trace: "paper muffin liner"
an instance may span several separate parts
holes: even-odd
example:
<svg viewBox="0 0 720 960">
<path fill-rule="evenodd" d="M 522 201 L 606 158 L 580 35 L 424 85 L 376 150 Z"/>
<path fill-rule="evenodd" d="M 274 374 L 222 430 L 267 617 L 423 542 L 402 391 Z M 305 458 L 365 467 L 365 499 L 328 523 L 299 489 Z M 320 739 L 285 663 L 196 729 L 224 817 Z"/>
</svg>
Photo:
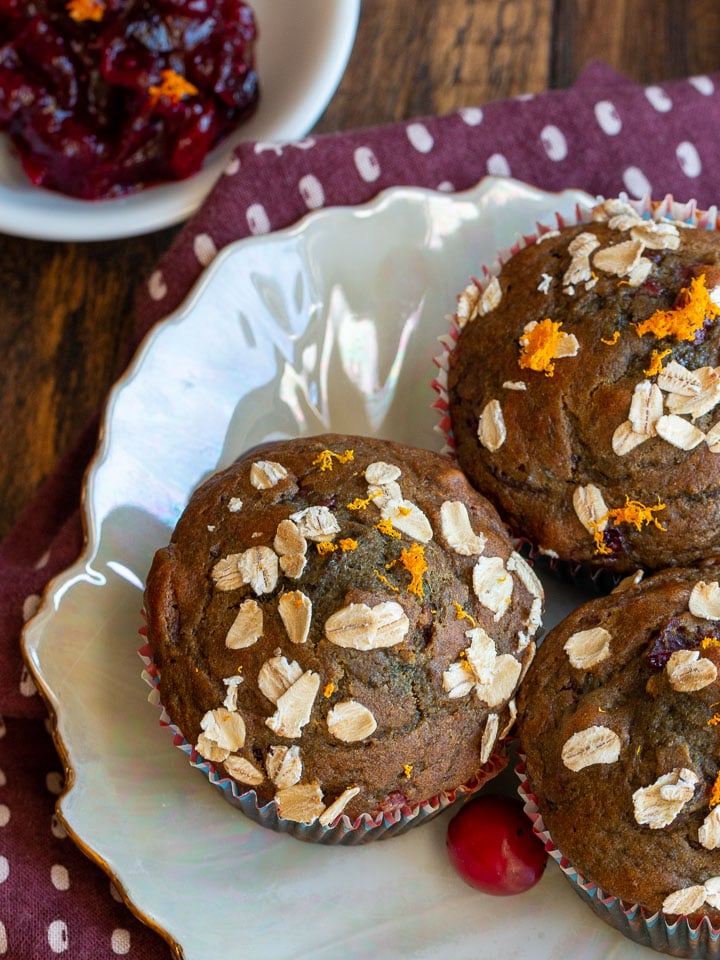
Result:
<svg viewBox="0 0 720 960">
<path fill-rule="evenodd" d="M 561 559 L 551 551 L 543 550 L 521 531 L 508 528 L 517 550 L 536 564 L 559 578 L 598 593 L 606 593 L 613 589 L 625 578 L 627 574 L 617 574 L 608 568 Z M 449 407 L 448 376 L 450 357 L 458 342 L 464 324 L 455 313 L 446 315 L 449 330 L 437 339 L 442 349 L 433 359 L 438 372 L 430 384 L 437 397 L 430 406 L 437 411 L 438 421 L 434 428 L 445 440 L 441 451 L 456 461 L 455 444 Z M 566 215 L 555 211 L 549 223 L 536 222 L 534 232 L 523 234 L 511 247 L 498 251 L 496 260 L 490 264 L 480 265 L 480 275 L 469 277 L 469 285 L 475 284 L 481 295 L 510 259 L 521 250 L 532 245 L 549 232 L 581 224 L 592 222 L 592 208 L 576 204 L 573 215 Z M 647 197 L 640 200 L 634 200 L 621 193 L 617 199 L 629 204 L 643 219 L 656 220 L 671 219 L 700 229 L 719 230 L 717 205 L 705 210 L 698 210 L 696 199 L 678 203 L 669 193 L 662 201 L 654 201 Z M 607 198 L 597 196 L 593 205 L 602 204 Z"/>
<path fill-rule="evenodd" d="M 545 825 L 527 775 L 524 758 L 519 754 L 514 770 L 519 780 L 518 792 L 524 804 L 524 809 L 532 824 L 534 833 L 543 843 L 546 851 L 558 865 L 572 888 L 591 909 L 605 922 L 634 942 L 672 956 L 705 960 L 720 960 L 720 928 L 714 928 L 706 916 L 693 927 L 686 918 L 680 917 L 671 922 L 660 912 L 651 913 L 638 904 L 630 904 L 604 891 L 601 887 L 585 878 L 558 849 Z"/>
<path fill-rule="evenodd" d="M 507 741 L 498 742 L 492 755 L 471 780 L 451 791 L 440 793 L 426 801 L 403 805 L 388 812 L 375 815 L 363 814 L 352 820 L 343 812 L 327 827 L 319 823 L 303 824 L 280 817 L 274 799 L 260 806 L 255 790 L 246 789 L 236 781 L 219 773 L 211 762 L 205 760 L 185 738 L 181 731 L 172 721 L 162 705 L 159 692 L 160 676 L 149 645 L 145 643 L 137 650 L 145 666 L 141 676 L 151 689 L 147 700 L 160 710 L 159 723 L 171 733 L 174 745 L 186 755 L 191 766 L 201 771 L 212 785 L 220 790 L 225 800 L 261 826 L 308 842 L 332 845 L 354 845 L 390 838 L 428 821 L 440 813 L 462 803 L 505 769 L 509 758 Z M 143 637 L 147 633 L 143 626 L 139 632 Z"/>
</svg>

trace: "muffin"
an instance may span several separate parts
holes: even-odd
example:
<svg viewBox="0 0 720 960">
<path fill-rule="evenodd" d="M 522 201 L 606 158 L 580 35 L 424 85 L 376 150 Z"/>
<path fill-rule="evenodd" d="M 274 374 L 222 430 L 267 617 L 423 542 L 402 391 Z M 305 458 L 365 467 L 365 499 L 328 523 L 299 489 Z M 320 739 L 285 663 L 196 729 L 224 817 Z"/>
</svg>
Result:
<svg viewBox="0 0 720 960">
<path fill-rule="evenodd" d="M 667 219 L 645 219 L 626 201 L 606 201 L 593 209 L 590 221 L 548 230 L 514 253 L 484 285 L 474 282 L 460 295 L 454 321 L 460 332 L 447 360 L 447 405 L 456 459 L 473 484 L 494 503 L 515 534 L 525 538 L 543 553 L 571 564 L 625 574 L 639 568 L 649 571 L 720 556 L 720 322 L 720 236 L 714 231 Z"/>
<path fill-rule="evenodd" d="M 704 938 L 720 928 L 720 638 L 720 564 L 712 563 L 697 568 L 666 569 L 644 580 L 633 577 L 606 596 L 588 601 L 547 634 L 518 695 L 517 733 L 525 762 L 526 790 L 532 801 L 537 830 L 553 845 L 559 862 L 594 909 L 632 938 L 682 956 L 714 954 L 684 952 L 700 927 Z"/>
<path fill-rule="evenodd" d="M 446 805 L 436 800 L 474 789 L 501 768 L 499 745 L 515 717 L 514 693 L 535 651 L 534 636 L 541 622 L 542 586 L 528 564 L 518 556 L 495 510 L 445 456 L 383 440 L 326 435 L 272 443 L 255 449 L 204 483 L 193 495 L 166 548 L 156 553 L 147 581 L 145 600 L 148 639 L 164 710 L 216 782 L 233 786 L 232 796 L 250 798 L 242 808 L 260 822 L 305 838 L 322 840 L 335 823 L 340 835 L 362 824 L 363 840 L 420 820 Z"/>
</svg>

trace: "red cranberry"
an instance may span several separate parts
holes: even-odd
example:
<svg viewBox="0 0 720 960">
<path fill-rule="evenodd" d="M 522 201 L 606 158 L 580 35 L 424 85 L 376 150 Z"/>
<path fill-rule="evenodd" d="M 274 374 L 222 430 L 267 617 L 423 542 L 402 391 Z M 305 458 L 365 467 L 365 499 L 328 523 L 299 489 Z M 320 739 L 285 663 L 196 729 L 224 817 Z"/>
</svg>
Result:
<svg viewBox="0 0 720 960">
<path fill-rule="evenodd" d="M 447 832 L 447 848 L 451 863 L 465 882 L 487 894 L 502 896 L 520 893 L 530 888 L 540 880 L 548 859 L 543 845 L 533 832 L 531 823 L 524 812 L 522 804 L 518 799 L 497 794 L 484 794 L 466 803 L 450 821 Z"/>
</svg>

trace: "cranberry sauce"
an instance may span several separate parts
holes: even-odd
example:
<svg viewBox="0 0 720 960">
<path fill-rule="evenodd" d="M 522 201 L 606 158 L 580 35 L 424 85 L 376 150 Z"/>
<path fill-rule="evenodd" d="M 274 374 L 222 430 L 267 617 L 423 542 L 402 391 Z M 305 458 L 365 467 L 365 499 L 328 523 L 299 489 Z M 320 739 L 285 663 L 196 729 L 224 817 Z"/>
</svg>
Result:
<svg viewBox="0 0 720 960">
<path fill-rule="evenodd" d="M 254 110 L 259 93 L 254 63 L 255 21 L 250 7 L 236 0 L 0 0 L 0 129 L 6 130 L 31 183 L 88 200 L 122 195 L 149 184 L 188 177 L 199 170 L 208 151 Z"/>
</svg>

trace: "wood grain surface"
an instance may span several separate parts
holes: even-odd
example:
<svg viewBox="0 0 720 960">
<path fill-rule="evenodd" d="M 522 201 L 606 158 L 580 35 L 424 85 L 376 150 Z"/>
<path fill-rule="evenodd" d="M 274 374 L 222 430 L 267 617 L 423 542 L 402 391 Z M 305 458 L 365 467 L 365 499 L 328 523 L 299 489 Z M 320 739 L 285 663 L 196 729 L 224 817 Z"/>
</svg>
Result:
<svg viewBox="0 0 720 960">
<path fill-rule="evenodd" d="M 320 132 L 370 126 L 422 115 L 447 113 L 457 108 L 523 93 L 570 86 L 588 61 L 599 58 L 638 82 L 655 82 L 720 70 L 720 4 L 715 0 L 446 0 L 363 0 L 358 34 L 348 68 L 336 94 L 315 129 Z M 31 496 L 100 405 L 125 363 L 134 328 L 132 307 L 135 286 L 146 278 L 179 229 L 171 228 L 146 236 L 110 242 L 84 244 L 36 241 L 0 235 L 0 537 L 8 531 Z"/>
</svg>

